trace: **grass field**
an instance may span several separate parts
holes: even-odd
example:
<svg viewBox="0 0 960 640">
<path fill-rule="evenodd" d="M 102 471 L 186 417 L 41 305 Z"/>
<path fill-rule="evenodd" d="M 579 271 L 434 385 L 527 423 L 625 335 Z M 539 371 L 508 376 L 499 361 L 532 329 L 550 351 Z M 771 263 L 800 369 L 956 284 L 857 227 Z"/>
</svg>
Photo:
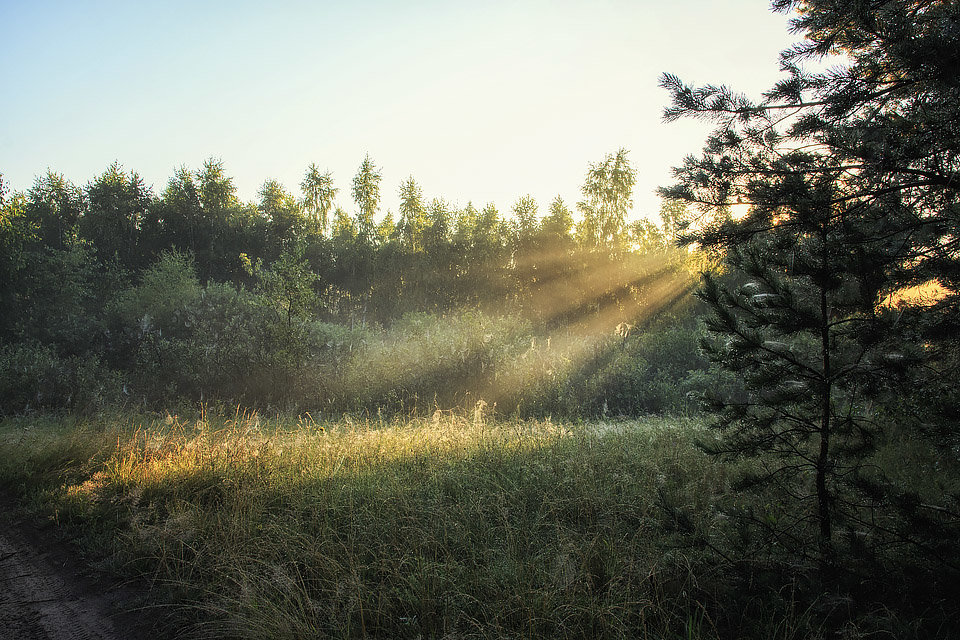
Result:
<svg viewBox="0 0 960 640">
<path fill-rule="evenodd" d="M 224 638 L 603 638 L 816 637 L 819 609 L 799 607 L 783 585 L 755 587 L 755 592 L 733 593 L 719 574 L 718 557 L 704 545 L 691 544 L 690 529 L 704 534 L 727 525 L 718 503 L 730 499 L 729 466 L 716 464 L 692 445 L 704 432 L 695 420 L 658 418 L 573 424 L 538 421 L 488 421 L 485 416 L 437 412 L 432 418 L 405 420 L 270 418 L 251 413 L 113 417 L 10 419 L 0 424 L 0 481 L 30 508 L 77 536 L 90 561 L 151 586 L 149 607 L 159 607 L 171 633 Z M 679 535 L 675 515 L 694 514 L 686 535 Z"/>
</svg>

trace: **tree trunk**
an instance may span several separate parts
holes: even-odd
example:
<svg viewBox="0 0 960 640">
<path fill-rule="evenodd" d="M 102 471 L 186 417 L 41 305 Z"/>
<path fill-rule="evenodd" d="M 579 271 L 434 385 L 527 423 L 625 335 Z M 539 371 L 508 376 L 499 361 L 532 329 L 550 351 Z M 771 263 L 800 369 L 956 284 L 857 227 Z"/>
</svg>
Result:
<svg viewBox="0 0 960 640">
<path fill-rule="evenodd" d="M 822 556 L 826 556 L 830 550 L 832 534 L 830 496 L 827 486 L 827 476 L 830 460 L 831 410 L 831 401 L 832 383 L 831 376 L 829 310 L 826 290 L 821 288 L 821 340 L 823 377 L 821 394 L 822 410 L 820 421 L 820 446 L 816 466 L 816 488 L 819 528 L 819 544 Z"/>
</svg>

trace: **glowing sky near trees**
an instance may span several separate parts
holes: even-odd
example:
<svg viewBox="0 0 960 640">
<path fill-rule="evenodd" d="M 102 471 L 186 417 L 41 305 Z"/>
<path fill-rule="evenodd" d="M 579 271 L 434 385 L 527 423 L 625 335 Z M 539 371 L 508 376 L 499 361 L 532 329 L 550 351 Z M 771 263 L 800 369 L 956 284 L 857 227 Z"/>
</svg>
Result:
<svg viewBox="0 0 960 640">
<path fill-rule="evenodd" d="M 309 163 L 333 172 L 341 204 L 352 210 L 348 184 L 367 152 L 382 170 L 382 209 L 396 212 L 398 183 L 412 174 L 428 198 L 441 197 L 460 205 L 493 202 L 505 213 L 522 194 L 534 195 L 542 213 L 558 193 L 573 207 L 589 163 L 625 146 L 639 171 L 633 215 L 657 214 L 656 187 L 670 181 L 669 168 L 700 148 L 708 128 L 695 122 L 663 124 L 660 116 L 668 95 L 656 85 L 661 72 L 672 72 L 691 82 L 722 82 L 756 96 L 778 77 L 777 53 L 795 39 L 787 32 L 786 17 L 771 13 L 762 0 L 440 2 L 29 2 L 0 1 L 0 122 L 0 170 L 14 189 L 27 189 L 47 167 L 82 185 L 115 160 L 136 171 L 159 192 L 179 165 L 197 169 L 208 156 L 221 158 L 244 200 L 254 199 L 263 180 L 276 179 L 294 194 Z"/>
</svg>

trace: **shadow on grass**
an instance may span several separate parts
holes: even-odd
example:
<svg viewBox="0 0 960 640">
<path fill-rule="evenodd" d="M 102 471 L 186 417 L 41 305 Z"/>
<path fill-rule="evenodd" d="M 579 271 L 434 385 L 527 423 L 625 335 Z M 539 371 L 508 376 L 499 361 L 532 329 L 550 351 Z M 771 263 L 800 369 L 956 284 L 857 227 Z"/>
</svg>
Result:
<svg viewBox="0 0 960 640">
<path fill-rule="evenodd" d="M 19 483 L 43 510 L 82 534 L 88 547 L 119 571 L 154 581 L 178 610 L 185 625 L 200 637 L 298 638 L 307 637 L 651 637 L 818 637 L 839 626 L 825 620 L 824 611 L 842 611 L 844 604 L 821 602 L 787 572 L 753 570 L 747 581 L 693 538 L 724 524 L 717 504 L 730 496 L 726 468 L 710 462 L 691 445 L 698 428 L 692 421 L 613 422 L 570 426 L 547 421 L 486 424 L 448 416 L 405 423 L 278 426 L 252 415 L 126 428 L 108 424 L 86 429 L 53 425 L 28 437 L 9 428 L 0 433 L 8 450 L 19 449 L 21 466 L 3 462 L 4 483 Z M 693 515 L 695 536 L 679 532 L 664 499 Z"/>
</svg>

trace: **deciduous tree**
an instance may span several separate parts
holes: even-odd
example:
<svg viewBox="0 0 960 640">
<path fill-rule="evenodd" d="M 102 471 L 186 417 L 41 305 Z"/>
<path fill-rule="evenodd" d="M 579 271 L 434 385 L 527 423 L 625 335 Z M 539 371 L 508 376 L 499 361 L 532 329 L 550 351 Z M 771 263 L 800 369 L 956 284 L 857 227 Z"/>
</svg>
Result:
<svg viewBox="0 0 960 640">
<path fill-rule="evenodd" d="M 608 154 L 602 162 L 590 164 L 584 184 L 581 189 L 584 199 L 577 204 L 583 218 L 578 229 L 578 236 L 582 245 L 590 249 L 620 252 L 624 246 L 627 213 L 632 206 L 632 192 L 636 179 L 636 172 L 628 158 L 628 150 L 621 148 L 614 154 Z"/>
<path fill-rule="evenodd" d="M 321 234 L 326 231 L 329 223 L 329 215 L 334 205 L 335 198 L 339 189 L 333 186 L 332 173 L 328 171 L 321 174 L 315 164 L 311 163 L 300 186 L 303 194 L 303 203 L 305 210 L 309 212 L 312 223 L 317 232 Z"/>
</svg>

